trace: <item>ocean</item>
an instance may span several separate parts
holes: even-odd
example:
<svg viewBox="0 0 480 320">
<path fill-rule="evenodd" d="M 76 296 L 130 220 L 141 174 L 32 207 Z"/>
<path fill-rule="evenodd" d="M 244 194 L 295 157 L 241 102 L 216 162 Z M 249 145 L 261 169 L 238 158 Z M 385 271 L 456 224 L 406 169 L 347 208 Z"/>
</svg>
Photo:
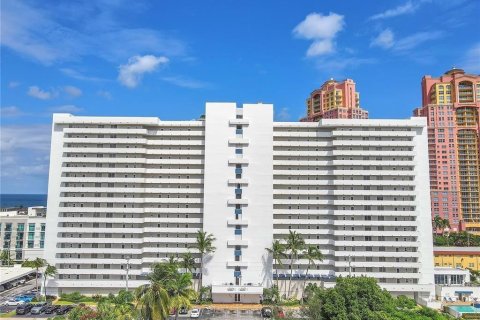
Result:
<svg viewBox="0 0 480 320">
<path fill-rule="evenodd" d="M 25 207 L 38 206 L 47 206 L 47 194 L 0 194 L 0 208 L 21 206 Z"/>
</svg>

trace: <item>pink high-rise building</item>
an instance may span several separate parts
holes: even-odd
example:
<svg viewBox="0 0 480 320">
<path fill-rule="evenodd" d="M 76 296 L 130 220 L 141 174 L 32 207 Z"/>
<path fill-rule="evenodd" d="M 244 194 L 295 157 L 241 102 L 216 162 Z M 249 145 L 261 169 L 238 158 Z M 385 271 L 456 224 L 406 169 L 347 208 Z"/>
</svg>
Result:
<svg viewBox="0 0 480 320">
<path fill-rule="evenodd" d="M 453 230 L 464 230 L 480 234 L 480 153 L 479 144 L 480 122 L 479 118 L 480 100 L 480 76 L 465 73 L 463 70 L 454 68 L 438 78 L 427 76 L 422 77 L 422 107 L 414 109 L 414 115 L 428 117 L 430 175 L 432 218 L 438 216 L 448 219 Z"/>
<path fill-rule="evenodd" d="M 359 94 L 356 89 L 354 80 L 348 79 L 340 82 L 330 79 L 323 84 L 319 89 L 314 90 L 306 100 L 307 112 L 307 116 L 299 121 L 315 122 L 323 118 L 330 119 L 346 118 L 349 119 L 368 119 L 368 112 L 360 108 L 360 101 Z"/>
</svg>

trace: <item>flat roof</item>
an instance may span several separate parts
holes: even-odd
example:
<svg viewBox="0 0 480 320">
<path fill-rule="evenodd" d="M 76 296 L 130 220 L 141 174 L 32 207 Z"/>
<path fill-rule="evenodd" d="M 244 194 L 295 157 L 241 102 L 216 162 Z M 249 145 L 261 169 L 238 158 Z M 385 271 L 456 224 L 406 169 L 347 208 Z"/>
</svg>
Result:
<svg viewBox="0 0 480 320">
<path fill-rule="evenodd" d="M 33 272 L 35 272 L 35 268 L 31 268 L 21 267 L 20 265 L 16 265 L 12 267 L 0 267 L 0 285 L 4 284 L 17 279 L 25 276 Z"/>
<path fill-rule="evenodd" d="M 476 255 L 480 255 L 480 247 L 434 247 L 433 249 L 434 253 L 453 254 L 465 254 Z"/>
</svg>

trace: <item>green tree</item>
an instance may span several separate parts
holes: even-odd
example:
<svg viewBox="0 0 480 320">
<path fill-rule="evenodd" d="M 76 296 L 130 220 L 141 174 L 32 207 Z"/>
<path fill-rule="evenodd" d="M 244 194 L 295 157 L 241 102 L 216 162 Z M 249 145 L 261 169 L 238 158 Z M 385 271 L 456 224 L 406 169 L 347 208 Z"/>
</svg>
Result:
<svg viewBox="0 0 480 320">
<path fill-rule="evenodd" d="M 176 263 L 171 264 L 171 260 L 167 262 L 161 262 L 153 264 L 151 273 L 147 276 L 151 283 L 152 282 L 160 283 L 164 287 L 166 287 L 169 281 L 175 277 L 178 272 L 178 267 Z"/>
<path fill-rule="evenodd" d="M 198 231 L 197 233 L 196 242 L 194 246 L 199 252 L 201 256 L 200 259 L 200 272 L 198 280 L 198 292 L 202 287 L 203 269 L 204 259 L 206 255 L 214 253 L 216 249 L 213 244 L 216 239 L 213 235 L 203 231 Z"/>
<path fill-rule="evenodd" d="M 169 311 L 170 302 L 170 298 L 166 289 L 160 282 L 152 282 L 149 284 L 143 285 L 137 288 L 134 293 L 136 302 L 136 308 L 139 312 L 142 319 L 157 320 L 162 320 L 167 319 Z"/>
<path fill-rule="evenodd" d="M 0 259 L 2 263 L 2 265 L 5 265 L 10 266 L 12 262 L 12 260 L 10 256 L 10 251 L 8 249 L 4 249 L 0 254 Z"/>
<path fill-rule="evenodd" d="M 35 279 L 36 294 L 38 297 L 38 275 L 40 268 L 41 268 L 45 267 L 47 263 L 45 259 L 39 258 L 34 259 L 36 260 L 26 260 L 22 263 L 22 267 L 32 268 L 36 268 Z"/>
<path fill-rule="evenodd" d="M 323 255 L 319 249 L 315 246 L 308 246 L 301 256 L 304 259 L 308 260 L 308 263 L 305 275 L 305 278 L 302 289 L 302 301 L 304 295 L 306 283 L 308 277 L 308 273 L 311 267 L 314 263 L 318 261 L 318 262 L 323 261 Z"/>
<path fill-rule="evenodd" d="M 48 277 L 54 277 L 57 273 L 57 268 L 54 266 L 47 263 L 46 267 L 43 274 L 44 282 L 43 280 L 43 285 L 45 297 L 47 296 L 47 292 L 46 281 Z"/>
<path fill-rule="evenodd" d="M 377 284 L 375 279 L 364 277 L 351 277 L 341 278 L 337 278 L 336 287 L 327 289 L 319 288 L 312 288 L 312 292 L 302 310 L 303 315 L 308 319 L 319 320 L 433 320 L 443 320 L 452 319 L 448 316 L 443 315 L 432 309 L 418 306 L 414 300 L 401 295 L 395 299 L 386 291 L 381 289 Z"/>
<path fill-rule="evenodd" d="M 283 259 L 287 257 L 286 253 L 285 252 L 285 245 L 284 245 L 278 240 L 274 240 L 271 247 L 269 248 L 265 248 L 269 254 L 271 254 L 274 261 L 276 277 L 276 284 L 277 290 L 279 287 L 279 282 L 278 275 L 279 277 L 278 270 L 278 266 L 283 267 L 282 260 Z"/>
<path fill-rule="evenodd" d="M 182 254 L 181 261 L 180 263 L 182 268 L 186 270 L 185 271 L 193 274 L 193 271 L 195 267 L 195 259 L 190 251 L 187 252 Z"/>
<path fill-rule="evenodd" d="M 293 268 L 294 262 L 298 260 L 298 256 L 300 252 L 304 249 L 305 245 L 305 242 L 301 235 L 295 231 L 293 231 L 289 230 L 289 234 L 286 241 L 286 246 L 285 246 L 289 253 L 290 257 L 290 276 L 288 290 L 287 295 L 290 296 L 291 292 L 291 285 L 293 274 Z"/>
<path fill-rule="evenodd" d="M 196 295 L 195 290 L 192 289 L 192 275 L 189 273 L 184 273 L 182 274 L 178 273 L 175 277 L 168 282 L 168 287 L 167 291 L 169 295 L 170 299 L 170 308 L 175 308 L 175 319 L 179 318 L 178 317 L 178 313 L 179 309 L 183 306 L 190 308 L 191 306 L 191 300 L 195 299 Z"/>
</svg>

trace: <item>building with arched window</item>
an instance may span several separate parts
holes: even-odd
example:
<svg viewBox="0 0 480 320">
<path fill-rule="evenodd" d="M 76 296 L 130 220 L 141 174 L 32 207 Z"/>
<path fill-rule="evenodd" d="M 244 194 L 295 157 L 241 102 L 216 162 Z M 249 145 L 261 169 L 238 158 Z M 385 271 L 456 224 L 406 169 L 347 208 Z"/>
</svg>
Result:
<svg viewBox="0 0 480 320">
<path fill-rule="evenodd" d="M 299 121 L 308 122 L 316 122 L 322 119 L 368 119 L 368 112 L 360 107 L 360 101 L 359 92 L 356 91 L 356 83 L 351 79 L 347 79 L 339 82 L 333 79 L 330 79 L 324 83 L 321 87 L 313 91 L 307 99 L 306 101 L 307 111 L 307 116 Z"/>
<path fill-rule="evenodd" d="M 480 171 L 479 140 L 480 76 L 465 73 L 462 69 L 453 68 L 438 78 L 424 76 L 422 80 L 422 107 L 415 110 L 414 115 L 428 117 L 429 137 L 429 158 L 431 183 L 432 217 L 439 216 L 449 220 L 453 231 L 463 230 L 480 233 Z"/>
</svg>

